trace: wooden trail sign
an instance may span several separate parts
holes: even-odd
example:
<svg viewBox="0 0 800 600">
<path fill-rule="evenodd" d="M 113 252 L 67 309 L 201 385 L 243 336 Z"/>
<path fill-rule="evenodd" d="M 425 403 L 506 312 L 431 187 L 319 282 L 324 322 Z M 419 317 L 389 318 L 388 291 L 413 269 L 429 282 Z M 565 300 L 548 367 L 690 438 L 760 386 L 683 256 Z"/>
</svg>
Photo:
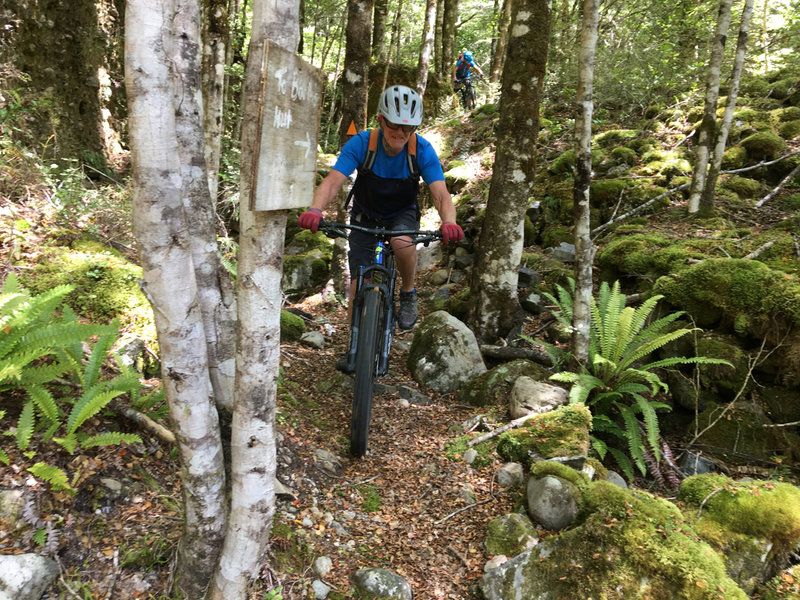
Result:
<svg viewBox="0 0 800 600">
<path fill-rule="evenodd" d="M 322 81 L 321 70 L 314 67 L 295 54 L 275 44 L 267 42 L 264 47 L 259 105 L 259 119 L 254 166 L 255 177 L 250 196 L 250 209 L 256 211 L 269 211 L 305 207 L 311 203 L 315 180 L 317 139 L 319 127 Z"/>
</svg>

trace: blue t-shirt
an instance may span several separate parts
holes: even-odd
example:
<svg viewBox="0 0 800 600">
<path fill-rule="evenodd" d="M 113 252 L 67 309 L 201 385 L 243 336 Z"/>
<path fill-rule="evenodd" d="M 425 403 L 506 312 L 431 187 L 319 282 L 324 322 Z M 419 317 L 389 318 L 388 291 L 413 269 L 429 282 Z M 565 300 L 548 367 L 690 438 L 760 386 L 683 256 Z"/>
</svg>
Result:
<svg viewBox="0 0 800 600">
<path fill-rule="evenodd" d="M 354 136 L 344 145 L 338 158 L 333 168 L 348 177 L 362 164 L 366 156 L 368 148 L 370 131 L 366 130 L 361 132 Z M 375 175 L 385 178 L 406 179 L 410 174 L 407 162 L 407 151 L 405 147 L 397 156 L 390 156 L 386 154 L 382 142 L 383 132 L 379 130 L 378 145 L 376 157 L 372 170 Z M 445 180 L 440 161 L 433 146 L 421 136 L 417 135 L 417 161 L 421 176 L 428 185 L 434 182 Z"/>
<path fill-rule="evenodd" d="M 474 59 L 467 59 L 462 55 L 458 60 L 456 64 L 456 73 L 457 77 L 461 78 L 465 78 L 469 75 L 470 71 L 470 67 L 476 66 Z"/>
</svg>

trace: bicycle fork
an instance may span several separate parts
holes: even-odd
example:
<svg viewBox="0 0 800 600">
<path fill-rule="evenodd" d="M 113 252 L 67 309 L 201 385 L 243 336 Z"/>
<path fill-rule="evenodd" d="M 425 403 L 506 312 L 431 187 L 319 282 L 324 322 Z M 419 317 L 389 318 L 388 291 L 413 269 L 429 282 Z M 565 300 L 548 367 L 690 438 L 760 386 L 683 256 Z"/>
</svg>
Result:
<svg viewBox="0 0 800 600">
<path fill-rule="evenodd" d="M 357 350 L 364 294 L 367 288 L 379 290 L 382 294 L 384 303 L 383 315 L 385 316 L 381 338 L 376 373 L 379 377 L 388 373 L 388 361 L 393 336 L 394 316 L 394 289 L 397 273 L 387 262 L 391 263 L 391 257 L 387 255 L 384 242 L 378 242 L 375 249 L 374 262 L 368 266 L 360 266 L 357 282 L 357 293 L 352 317 L 350 343 L 348 353 L 348 368 L 352 371 L 355 367 L 355 358 Z"/>
</svg>

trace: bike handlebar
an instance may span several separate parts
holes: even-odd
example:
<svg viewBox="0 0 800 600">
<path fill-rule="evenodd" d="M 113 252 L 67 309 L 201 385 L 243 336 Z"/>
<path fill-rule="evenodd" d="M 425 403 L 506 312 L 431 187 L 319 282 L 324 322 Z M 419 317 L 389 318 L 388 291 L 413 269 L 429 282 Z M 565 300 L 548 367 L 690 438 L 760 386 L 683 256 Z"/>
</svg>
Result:
<svg viewBox="0 0 800 600">
<path fill-rule="evenodd" d="M 380 237 L 386 240 L 393 237 L 403 236 L 403 235 L 412 237 L 413 243 L 422 243 L 427 245 L 429 242 L 442 239 L 442 232 L 437 230 L 391 230 L 383 228 L 370 228 L 351 224 L 332 222 L 321 220 L 317 229 L 330 238 L 341 237 L 347 238 L 347 230 L 354 230 Z"/>
</svg>

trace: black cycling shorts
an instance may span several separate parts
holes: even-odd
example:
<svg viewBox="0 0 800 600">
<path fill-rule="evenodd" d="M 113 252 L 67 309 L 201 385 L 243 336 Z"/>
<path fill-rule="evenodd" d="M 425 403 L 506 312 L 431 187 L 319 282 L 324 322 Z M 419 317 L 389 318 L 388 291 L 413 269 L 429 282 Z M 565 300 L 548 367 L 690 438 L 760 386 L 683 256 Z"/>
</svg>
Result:
<svg viewBox="0 0 800 600">
<path fill-rule="evenodd" d="M 371 228 L 385 228 L 393 230 L 412 230 L 419 229 L 420 215 L 417 206 L 412 206 L 402 213 L 387 219 L 374 219 L 369 217 L 363 212 L 351 215 L 350 224 Z M 359 266 L 372 264 L 376 240 L 375 236 L 360 231 L 354 230 L 349 233 L 349 265 L 351 278 L 355 281 L 358 276 Z"/>
</svg>

